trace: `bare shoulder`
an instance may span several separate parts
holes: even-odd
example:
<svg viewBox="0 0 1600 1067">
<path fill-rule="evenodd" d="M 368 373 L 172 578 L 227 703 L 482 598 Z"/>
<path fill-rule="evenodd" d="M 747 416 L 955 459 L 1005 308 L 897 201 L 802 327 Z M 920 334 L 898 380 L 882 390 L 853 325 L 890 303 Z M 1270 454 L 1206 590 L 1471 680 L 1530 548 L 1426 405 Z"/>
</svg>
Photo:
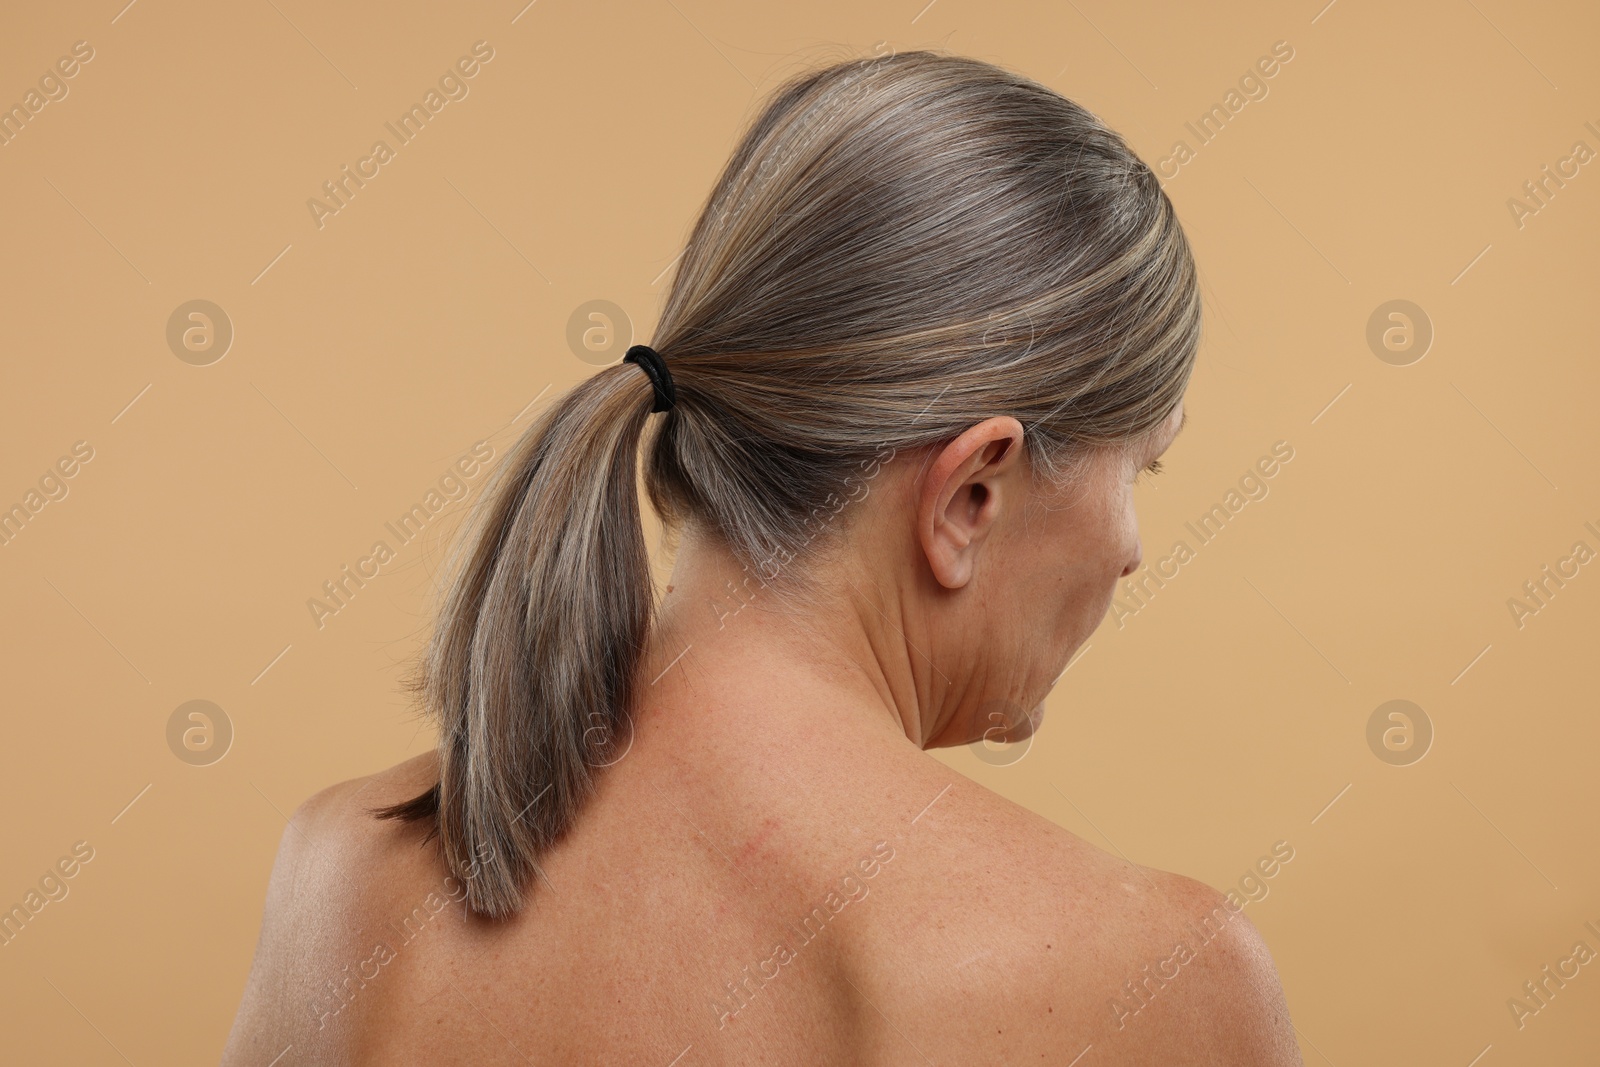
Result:
<svg viewBox="0 0 1600 1067">
<path fill-rule="evenodd" d="M 437 755 L 428 753 L 365 777 L 340 782 L 318 791 L 298 806 L 282 833 L 267 896 L 266 919 L 309 904 L 327 905 L 331 896 L 342 896 L 353 903 L 402 872 L 396 868 L 431 869 L 430 856 L 423 847 L 424 830 L 400 822 L 375 818 L 375 810 L 410 798 L 430 787 L 437 779 Z"/>
<path fill-rule="evenodd" d="M 969 781 L 956 787 L 964 795 L 939 827 L 962 857 L 972 883 L 959 890 L 985 902 L 984 914 L 957 935 L 943 931 L 941 939 L 962 938 L 961 958 L 974 961 L 961 977 L 974 978 L 984 963 L 994 965 L 982 985 L 999 994 L 1019 1031 L 1055 1034 L 1053 1048 L 1013 1049 L 1016 1057 L 1061 1056 L 1066 1063 L 1092 1045 L 1097 1064 L 1224 1064 L 1254 1067 L 1297 1067 L 1302 1063 L 1276 965 L 1257 927 L 1228 895 L 1193 878 L 1133 862 Z"/>
<path fill-rule="evenodd" d="M 246 985 L 222 1063 L 269 1062 L 308 1028 L 322 1029 L 320 1018 L 304 1010 L 331 973 L 341 972 L 337 961 L 358 958 L 365 918 L 385 897 L 431 869 L 421 829 L 374 818 L 373 809 L 404 800 L 428 788 L 435 779 L 436 758 L 429 753 L 366 777 L 337 783 L 320 790 L 297 807 L 282 832 L 266 890 L 260 932 Z"/>
<path fill-rule="evenodd" d="M 1152 1021 L 1163 1023 L 1153 1045 L 1173 1062 L 1220 1063 L 1266 1067 L 1299 1067 L 1302 1061 L 1277 968 L 1261 932 L 1238 904 L 1224 893 L 1191 877 L 1142 867 L 1170 904 L 1178 925 L 1169 936 L 1170 946 L 1148 959 L 1138 960 L 1137 976 L 1115 1015 L 1123 1028 L 1130 1028 L 1139 1014 L 1152 1013 Z"/>
<path fill-rule="evenodd" d="M 339 782 L 314 793 L 296 808 L 281 836 L 265 907 L 270 918 L 275 911 L 303 906 L 309 902 L 327 904 L 329 895 L 341 895 L 352 902 L 361 898 L 363 889 L 377 889 L 400 873 L 395 866 L 427 869 L 430 862 L 422 846 L 425 832 L 413 825 L 375 818 L 375 810 L 410 798 L 430 787 L 437 779 L 437 756 L 431 752 L 365 777 Z"/>
<path fill-rule="evenodd" d="M 333 784 L 315 793 L 298 806 L 286 829 L 284 840 L 290 842 L 293 829 L 297 828 L 314 838 L 316 830 L 340 835 L 355 830 L 370 830 L 372 810 L 408 798 L 426 789 L 438 780 L 438 756 L 431 751 L 370 775 Z"/>
</svg>

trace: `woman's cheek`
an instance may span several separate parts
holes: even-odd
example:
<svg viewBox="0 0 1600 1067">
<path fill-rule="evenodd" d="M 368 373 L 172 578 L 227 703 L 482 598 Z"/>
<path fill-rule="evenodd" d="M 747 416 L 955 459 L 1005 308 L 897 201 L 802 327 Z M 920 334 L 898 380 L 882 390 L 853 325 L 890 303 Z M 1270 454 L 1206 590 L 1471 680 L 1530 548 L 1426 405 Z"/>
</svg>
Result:
<svg viewBox="0 0 1600 1067">
<path fill-rule="evenodd" d="M 1121 553 L 1119 557 L 1118 575 L 1131 562 L 1135 570 L 1142 561 L 1142 546 L 1140 540 L 1139 522 L 1131 490 L 1127 496 L 1121 533 Z"/>
</svg>

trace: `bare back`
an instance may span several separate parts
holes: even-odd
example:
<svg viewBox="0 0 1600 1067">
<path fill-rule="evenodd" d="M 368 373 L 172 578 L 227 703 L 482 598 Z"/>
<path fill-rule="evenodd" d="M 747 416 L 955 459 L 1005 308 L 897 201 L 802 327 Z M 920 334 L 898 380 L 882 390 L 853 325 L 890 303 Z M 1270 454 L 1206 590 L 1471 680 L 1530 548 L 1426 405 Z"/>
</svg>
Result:
<svg viewBox="0 0 1600 1067">
<path fill-rule="evenodd" d="M 861 1064 L 1082 1063 L 1300 1064 L 1274 966 L 1252 925 L 1199 882 L 1129 864 L 973 784 L 922 752 L 884 740 L 829 753 L 827 760 L 760 752 L 720 761 L 642 732 L 626 758 L 607 771 L 573 833 L 546 857 L 528 908 L 504 925 L 466 917 L 461 892 L 417 829 L 372 819 L 367 810 L 410 796 L 435 780 L 431 755 L 325 791 L 304 804 L 285 833 L 269 889 L 263 933 L 224 1064 L 414 1063 Z"/>
</svg>

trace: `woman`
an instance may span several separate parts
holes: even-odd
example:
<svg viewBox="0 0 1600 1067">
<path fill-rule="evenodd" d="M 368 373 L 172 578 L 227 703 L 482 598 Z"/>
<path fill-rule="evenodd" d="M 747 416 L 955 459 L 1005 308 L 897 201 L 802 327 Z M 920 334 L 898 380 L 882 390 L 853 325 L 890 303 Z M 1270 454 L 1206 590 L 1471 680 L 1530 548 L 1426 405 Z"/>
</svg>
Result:
<svg viewBox="0 0 1600 1067">
<path fill-rule="evenodd" d="M 1176 436 L 1199 336 L 1201 304 L 1191 255 L 1170 201 L 1121 138 L 1077 105 L 1023 77 L 971 59 L 919 52 L 840 63 L 785 84 L 743 138 L 694 226 L 651 347 L 641 346 L 560 397 L 506 456 L 459 552 L 435 634 L 413 682 L 440 728 L 438 752 L 321 792 L 296 812 L 273 869 L 261 941 L 224 1062 L 435 1064 L 1217 1063 L 1275 1065 L 1300 1063 L 1275 969 L 1257 932 L 1219 893 L 1191 879 L 1131 864 L 958 776 L 924 750 L 1032 733 L 1052 683 L 1105 614 L 1115 581 L 1141 563 L 1131 488 Z M 679 544 L 665 597 L 656 605 L 638 507 L 636 463 L 643 442 L 645 490 Z"/>
</svg>

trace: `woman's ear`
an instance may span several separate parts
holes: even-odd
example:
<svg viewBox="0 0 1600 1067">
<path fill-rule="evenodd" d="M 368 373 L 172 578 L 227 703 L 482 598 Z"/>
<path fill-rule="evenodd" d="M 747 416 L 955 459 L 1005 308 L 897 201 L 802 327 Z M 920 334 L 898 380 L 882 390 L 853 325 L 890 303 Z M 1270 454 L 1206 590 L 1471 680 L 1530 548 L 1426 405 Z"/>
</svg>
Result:
<svg viewBox="0 0 1600 1067">
<path fill-rule="evenodd" d="M 974 425 L 937 453 L 918 488 L 917 535 L 935 577 L 947 589 L 963 588 L 971 579 L 981 545 L 1000 517 L 1022 501 L 1011 499 L 1019 482 L 1015 476 L 1021 470 L 1024 429 L 1015 418 L 1000 415 Z"/>
</svg>

